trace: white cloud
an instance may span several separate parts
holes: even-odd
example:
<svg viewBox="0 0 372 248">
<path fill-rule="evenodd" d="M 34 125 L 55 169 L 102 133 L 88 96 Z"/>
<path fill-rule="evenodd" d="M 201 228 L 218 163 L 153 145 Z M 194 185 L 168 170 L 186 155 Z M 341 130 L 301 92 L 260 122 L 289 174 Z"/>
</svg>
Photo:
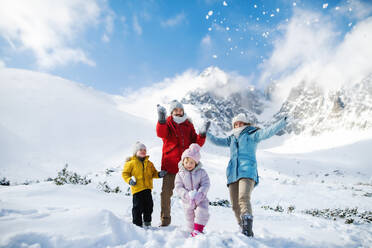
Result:
<svg viewBox="0 0 372 248">
<path fill-rule="evenodd" d="M 113 33 L 114 29 L 114 20 L 115 16 L 113 12 L 111 11 L 109 11 L 109 13 L 106 17 L 104 23 L 105 21 L 105 32 L 102 37 L 102 41 L 107 42 L 111 41 L 110 40 L 110 35 Z"/>
<path fill-rule="evenodd" d="M 301 82 L 315 82 L 322 86 L 325 90 L 336 89 L 343 85 L 357 83 L 372 72 L 372 63 L 370 59 L 372 54 L 372 17 L 366 19 L 357 23 L 351 31 L 345 35 L 341 41 L 338 40 L 340 34 L 336 26 L 333 26 L 331 21 L 328 17 L 312 12 L 297 10 L 295 15 L 288 24 L 287 26 L 283 27 L 284 32 L 284 36 L 276 41 L 274 46 L 274 50 L 271 56 L 262 66 L 261 84 L 266 83 L 272 79 L 278 82 L 278 102 L 286 98 L 291 88 Z"/>
<path fill-rule="evenodd" d="M 334 10 L 336 11 L 340 14 L 346 15 L 356 19 L 358 20 L 362 20 L 371 15 L 372 13 L 372 4 L 371 2 L 356 0 L 348 0 L 350 1 L 346 1 L 344 5 L 339 6 Z"/>
<path fill-rule="evenodd" d="M 83 63 L 94 66 L 95 62 L 90 59 L 82 49 L 76 46 L 77 39 L 87 27 L 97 25 L 101 20 L 102 11 L 97 1 L 72 0 L 60 1 L 35 0 L 31 1 L 24 1 L 16 0 L 12 1 L 0 0 L 0 35 L 8 42 L 10 46 L 21 51 L 26 50 L 31 50 L 35 56 L 38 66 L 42 68 L 49 69 L 56 66 L 68 64 L 72 62 L 79 63 Z"/>
<path fill-rule="evenodd" d="M 186 19 L 186 15 L 183 13 L 181 13 L 177 15 L 176 16 L 169 19 L 165 21 L 162 21 L 161 24 L 163 27 L 172 27 L 176 26 L 180 24 Z"/>
<path fill-rule="evenodd" d="M 142 31 L 143 33 L 141 25 L 139 23 L 138 19 L 136 15 L 134 15 L 133 18 L 133 28 L 135 32 L 139 35 L 142 35 Z"/>
</svg>

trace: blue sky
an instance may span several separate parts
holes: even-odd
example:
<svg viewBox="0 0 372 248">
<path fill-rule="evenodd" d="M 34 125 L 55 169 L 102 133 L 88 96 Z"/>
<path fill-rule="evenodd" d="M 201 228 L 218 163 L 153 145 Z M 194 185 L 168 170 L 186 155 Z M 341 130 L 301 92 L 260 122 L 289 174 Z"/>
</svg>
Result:
<svg viewBox="0 0 372 248">
<path fill-rule="evenodd" d="M 216 66 L 225 71 L 234 72 L 252 78 L 253 82 L 259 77 L 263 62 L 271 56 L 275 43 L 283 34 L 283 28 L 291 19 L 297 9 L 316 12 L 325 17 L 321 21 L 330 21 L 338 33 L 337 39 L 342 40 L 345 34 L 360 20 L 371 14 L 368 9 L 361 17 L 354 12 L 363 12 L 361 6 L 371 6 L 367 1 L 326 1 L 322 0 L 306 1 L 264 0 L 220 1 L 211 0 L 179 1 L 131 1 L 127 0 L 107 1 L 61 1 L 58 6 L 50 4 L 46 7 L 42 0 L 39 6 L 27 6 L 26 2 L 11 3 L 7 1 L 1 2 L 3 12 L 0 18 L 0 63 L 7 67 L 27 69 L 46 72 L 81 83 L 109 93 L 119 94 L 128 88 L 135 89 L 161 81 L 167 77 L 172 77 L 189 69 L 202 70 L 210 66 Z"/>
</svg>

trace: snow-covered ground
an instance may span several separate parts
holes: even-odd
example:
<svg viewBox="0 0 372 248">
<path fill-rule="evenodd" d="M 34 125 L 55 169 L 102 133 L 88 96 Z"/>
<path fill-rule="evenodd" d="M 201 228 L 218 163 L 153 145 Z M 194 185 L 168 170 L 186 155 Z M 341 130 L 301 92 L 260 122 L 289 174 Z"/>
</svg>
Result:
<svg viewBox="0 0 372 248">
<path fill-rule="evenodd" d="M 155 179 L 153 194 L 154 201 L 153 230 L 144 230 L 131 224 L 132 197 L 126 194 L 128 187 L 120 177 L 125 157 L 131 153 L 131 145 L 138 139 L 148 144 L 148 152 L 157 169 L 160 169 L 161 143 L 155 134 L 155 124 L 148 109 L 155 112 L 155 106 L 139 105 L 126 113 L 124 105 L 117 105 L 119 96 L 112 97 L 59 78 L 23 71 L 6 69 L 0 72 L 0 112 L 1 116 L 0 129 L 0 176 L 9 178 L 12 186 L 0 186 L 0 247 L 176 247 L 372 247 L 372 224 L 357 216 L 329 219 L 305 214 L 306 210 L 319 209 L 343 210 L 357 208 L 359 213 L 372 210 L 372 156 L 369 150 L 372 145 L 372 137 L 366 132 L 363 138 L 357 139 L 351 134 L 344 133 L 343 143 L 336 142 L 340 134 L 334 134 L 335 142 L 330 142 L 331 133 L 311 140 L 307 138 L 276 137 L 261 144 L 257 153 L 260 183 L 253 192 L 252 200 L 255 219 L 254 226 L 255 237 L 251 240 L 240 233 L 231 208 L 222 206 L 210 206 L 211 217 L 204 234 L 192 239 L 184 229 L 184 219 L 182 205 L 176 195 L 172 201 L 172 225 L 166 228 L 159 228 L 161 179 Z M 228 150 L 207 143 L 203 148 L 202 161 L 211 179 L 211 188 L 208 196 L 210 201 L 229 199 L 225 171 L 229 157 Z M 92 183 L 85 185 L 66 184 L 58 186 L 51 182 L 43 181 L 49 177 L 55 177 L 67 158 L 71 162 L 68 168 L 92 179 Z M 104 193 L 99 186 L 104 181 L 112 188 L 119 186 L 123 193 Z M 41 183 L 22 184 L 26 179 L 39 179 Z M 321 142 L 321 146 L 309 149 L 309 145 Z M 347 225 L 344 220 L 352 218 L 355 222 Z M 147 119 L 141 119 L 141 110 Z M 137 117 L 130 113 L 138 110 Z M 5 78 L 13 84 L 3 83 Z"/>
<path fill-rule="evenodd" d="M 121 180 L 121 167 L 114 168 L 115 172 L 108 175 L 103 171 L 91 176 L 93 183 L 86 185 L 68 185 L 58 186 L 51 182 L 44 182 L 28 185 L 1 187 L 0 194 L 0 230 L 1 234 L 0 243 L 2 247 L 173 247 L 353 247 L 370 247 L 372 243 L 372 231 L 370 223 L 352 224 L 345 224 L 343 219 L 331 220 L 304 214 L 302 210 L 311 209 L 339 208 L 343 209 L 358 207 L 358 211 L 371 210 L 372 198 L 364 195 L 372 192 L 372 185 L 369 178 L 370 174 L 323 161 L 327 157 L 320 157 L 316 154 L 291 155 L 274 153 L 262 150 L 258 152 L 261 181 L 253 193 L 254 223 L 255 239 L 250 239 L 239 233 L 231 208 L 216 206 L 210 206 L 211 217 L 206 229 L 206 234 L 192 239 L 184 229 L 184 220 L 182 206 L 178 197 L 173 197 L 172 210 L 173 223 L 170 227 L 151 230 L 144 230 L 131 224 L 131 197 L 124 194 L 106 193 L 97 188 L 99 182 L 107 181 L 112 188 L 118 186 L 126 193 L 127 185 Z M 225 176 L 225 170 L 228 157 L 218 155 L 217 148 L 215 153 L 202 153 L 202 159 L 211 179 L 210 202 L 219 199 L 229 199 Z M 153 226 L 158 226 L 160 213 L 160 194 L 161 181 L 156 179 L 153 194 L 155 205 L 153 216 Z M 265 210 L 263 206 L 276 207 L 278 204 L 284 208 L 284 212 Z M 158 169 L 160 158 L 157 154 L 153 156 Z M 287 213 L 288 206 L 295 206 L 293 213 Z"/>
</svg>

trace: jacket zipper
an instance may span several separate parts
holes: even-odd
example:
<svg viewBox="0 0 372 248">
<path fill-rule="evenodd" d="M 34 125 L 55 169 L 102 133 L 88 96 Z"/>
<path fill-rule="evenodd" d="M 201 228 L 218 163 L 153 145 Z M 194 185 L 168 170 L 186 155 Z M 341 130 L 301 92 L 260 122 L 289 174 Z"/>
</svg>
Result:
<svg viewBox="0 0 372 248">
<path fill-rule="evenodd" d="M 194 190 L 192 176 L 192 172 L 189 172 L 190 176 L 191 185 L 191 189 Z"/>
</svg>

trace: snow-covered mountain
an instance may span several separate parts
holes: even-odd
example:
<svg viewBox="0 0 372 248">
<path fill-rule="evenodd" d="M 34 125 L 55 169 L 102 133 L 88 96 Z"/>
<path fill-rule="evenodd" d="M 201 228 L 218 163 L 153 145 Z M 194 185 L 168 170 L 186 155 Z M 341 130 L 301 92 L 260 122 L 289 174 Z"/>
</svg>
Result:
<svg viewBox="0 0 372 248">
<path fill-rule="evenodd" d="M 370 75 L 358 83 L 350 86 L 342 86 L 339 90 L 326 91 L 319 85 L 315 83 L 310 83 L 302 82 L 291 90 L 289 96 L 283 104 L 279 112 L 275 114 L 276 120 L 286 115 L 293 117 L 293 122 L 285 128 L 289 132 L 293 132 L 298 135 L 302 133 L 313 135 L 318 135 L 327 132 L 332 132 L 338 130 L 366 130 L 372 128 L 372 76 Z"/>
</svg>

